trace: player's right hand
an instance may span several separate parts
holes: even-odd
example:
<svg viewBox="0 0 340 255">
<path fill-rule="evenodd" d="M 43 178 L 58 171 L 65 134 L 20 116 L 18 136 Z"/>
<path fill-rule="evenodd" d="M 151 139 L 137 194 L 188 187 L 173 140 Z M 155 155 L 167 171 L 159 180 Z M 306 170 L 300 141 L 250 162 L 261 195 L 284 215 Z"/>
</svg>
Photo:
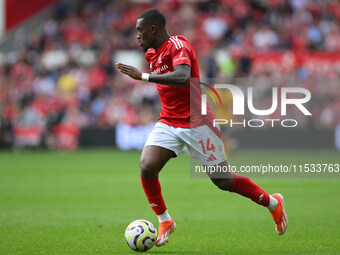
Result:
<svg viewBox="0 0 340 255">
<path fill-rule="evenodd" d="M 142 72 L 141 72 L 136 68 L 132 66 L 123 64 L 121 63 L 117 63 L 115 64 L 118 69 L 121 73 L 125 74 L 136 80 L 141 80 L 142 78 Z"/>
</svg>

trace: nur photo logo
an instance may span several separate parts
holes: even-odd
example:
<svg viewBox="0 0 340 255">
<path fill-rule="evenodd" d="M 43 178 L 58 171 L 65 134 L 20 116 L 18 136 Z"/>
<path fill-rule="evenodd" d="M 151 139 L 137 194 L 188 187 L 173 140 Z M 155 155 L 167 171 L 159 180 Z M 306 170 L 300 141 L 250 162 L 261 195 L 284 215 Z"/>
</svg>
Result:
<svg viewBox="0 0 340 255">
<path fill-rule="evenodd" d="M 254 116 L 259 116 L 259 118 L 246 119 L 246 118 L 236 121 L 232 119 L 225 119 L 221 118 L 213 120 L 213 125 L 229 125 L 230 127 L 239 126 L 255 128 L 259 128 L 265 126 L 274 127 L 278 125 L 289 128 L 298 126 L 298 120 L 290 118 L 285 118 L 288 112 L 287 108 L 296 107 L 303 115 L 308 116 L 312 115 L 304 105 L 309 102 L 311 98 L 311 92 L 305 88 L 289 87 L 272 87 L 271 92 L 271 106 L 266 109 L 257 109 L 254 105 L 254 88 L 248 87 L 245 94 L 243 90 L 236 85 L 228 84 L 216 84 L 213 86 L 198 82 L 205 87 L 199 87 L 203 92 L 201 98 L 201 115 L 207 115 L 207 96 L 208 94 L 216 106 L 218 106 L 213 94 L 213 92 L 219 101 L 221 106 L 223 106 L 221 98 L 216 89 L 228 90 L 232 96 L 232 112 L 233 116 L 245 116 L 246 110 Z M 280 110 L 279 114 L 282 118 L 272 118 L 268 117 L 278 110 Z M 268 118 L 263 118 L 263 116 L 267 116 Z"/>
</svg>

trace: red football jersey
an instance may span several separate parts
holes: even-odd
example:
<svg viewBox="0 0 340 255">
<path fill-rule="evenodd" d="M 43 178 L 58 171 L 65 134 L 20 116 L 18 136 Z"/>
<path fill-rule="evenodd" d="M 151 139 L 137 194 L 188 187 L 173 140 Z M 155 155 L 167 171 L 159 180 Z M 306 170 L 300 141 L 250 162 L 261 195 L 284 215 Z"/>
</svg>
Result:
<svg viewBox="0 0 340 255">
<path fill-rule="evenodd" d="M 194 51 L 191 45 L 184 36 L 170 36 L 157 50 L 149 49 L 146 53 L 146 59 L 150 65 L 150 69 L 153 74 L 162 74 L 174 71 L 174 66 L 184 64 L 191 66 L 191 82 L 185 87 L 174 86 L 159 84 L 156 83 L 159 94 L 162 109 L 159 121 L 170 126 L 186 128 L 200 126 L 211 123 L 214 117 L 209 105 L 207 108 L 207 115 L 201 116 L 201 92 L 198 83 L 192 81 L 199 81 L 199 71 L 197 59 Z"/>
</svg>

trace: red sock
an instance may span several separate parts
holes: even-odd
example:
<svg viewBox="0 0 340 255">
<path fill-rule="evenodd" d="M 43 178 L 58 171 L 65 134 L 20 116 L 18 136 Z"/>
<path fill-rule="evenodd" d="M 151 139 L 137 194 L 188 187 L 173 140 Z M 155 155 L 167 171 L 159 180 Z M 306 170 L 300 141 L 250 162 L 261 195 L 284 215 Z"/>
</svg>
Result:
<svg viewBox="0 0 340 255">
<path fill-rule="evenodd" d="M 247 177 L 242 175 L 236 174 L 233 173 L 233 186 L 230 192 L 234 192 L 239 194 L 252 200 L 256 203 L 264 206 L 268 206 L 270 201 L 269 194 L 266 192 L 250 179 Z"/>
<path fill-rule="evenodd" d="M 161 192 L 161 187 L 158 178 L 151 180 L 144 179 L 141 175 L 141 180 L 144 191 L 151 206 L 156 215 L 160 215 L 165 212 L 166 208 Z"/>
</svg>

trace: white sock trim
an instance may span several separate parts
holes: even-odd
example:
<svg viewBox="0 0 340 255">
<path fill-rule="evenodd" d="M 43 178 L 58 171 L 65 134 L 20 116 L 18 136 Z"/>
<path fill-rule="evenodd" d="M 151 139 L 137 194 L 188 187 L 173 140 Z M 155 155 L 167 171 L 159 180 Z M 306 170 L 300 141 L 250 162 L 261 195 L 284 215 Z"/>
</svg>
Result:
<svg viewBox="0 0 340 255">
<path fill-rule="evenodd" d="M 171 220 L 171 218 L 167 210 L 162 214 L 161 215 L 157 215 L 159 220 L 159 223 L 169 221 Z"/>
<path fill-rule="evenodd" d="M 270 195 L 269 194 L 270 200 L 269 205 L 267 207 L 270 211 L 274 211 L 276 208 L 278 204 L 278 203 L 277 199 L 276 199 Z"/>
</svg>

